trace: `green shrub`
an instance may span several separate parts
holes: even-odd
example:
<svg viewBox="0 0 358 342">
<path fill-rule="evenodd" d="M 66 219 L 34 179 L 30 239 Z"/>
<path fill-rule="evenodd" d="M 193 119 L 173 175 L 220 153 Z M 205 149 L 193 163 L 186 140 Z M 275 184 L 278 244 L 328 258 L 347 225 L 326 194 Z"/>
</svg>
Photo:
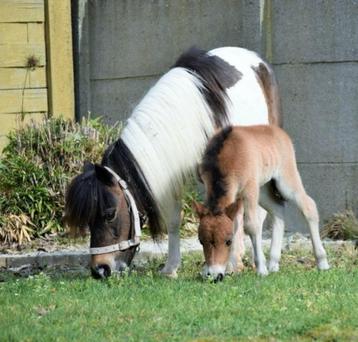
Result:
<svg viewBox="0 0 358 342">
<path fill-rule="evenodd" d="M 108 126 L 102 123 L 100 119 L 84 119 L 80 124 L 61 118 L 53 118 L 44 121 L 40 124 L 33 123 L 19 130 L 14 131 L 9 134 L 9 142 L 3 151 L 0 162 L 0 240 L 7 242 L 20 242 L 41 236 L 47 233 L 53 233 L 63 231 L 63 227 L 61 223 L 64 205 L 64 197 L 66 186 L 71 178 L 80 172 L 84 161 L 99 162 L 105 148 L 119 137 L 121 125 Z"/>
</svg>

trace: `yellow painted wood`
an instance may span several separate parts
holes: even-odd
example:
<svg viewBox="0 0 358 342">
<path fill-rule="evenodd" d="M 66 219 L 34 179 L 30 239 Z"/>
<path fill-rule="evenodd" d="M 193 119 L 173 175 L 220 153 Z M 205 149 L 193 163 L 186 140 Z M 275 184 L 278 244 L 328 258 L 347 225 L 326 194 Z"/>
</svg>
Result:
<svg viewBox="0 0 358 342">
<path fill-rule="evenodd" d="M 46 80 L 46 67 L 40 67 L 33 70 L 24 68 L 0 68 L 0 90 L 18 89 L 29 88 L 46 88 L 47 85 Z"/>
<path fill-rule="evenodd" d="M 10 130 L 22 128 L 32 122 L 41 122 L 47 115 L 43 113 L 31 113 L 24 116 L 20 114 L 0 114 L 0 151 L 5 147 L 7 143 L 7 139 L 6 137 Z"/>
<path fill-rule="evenodd" d="M 26 23 L 0 23 L 0 44 L 11 43 L 17 42 L 18 43 L 27 43 L 27 36 L 28 24 Z M 1 9 L 1 4 L 0 6 L 0 11 Z"/>
<path fill-rule="evenodd" d="M 12 90 L 0 90 L 0 113 L 23 113 L 30 112 L 47 112 L 48 108 L 47 103 L 47 89 L 25 89 L 24 91 L 20 89 Z"/>
<path fill-rule="evenodd" d="M 74 119 L 74 90 L 73 67 L 72 44 L 71 19 L 71 0 L 46 0 L 45 12 L 46 14 L 46 34 L 47 56 L 48 79 L 49 101 L 49 111 L 50 115 L 61 116 Z"/>
<path fill-rule="evenodd" d="M 0 22 L 44 22 L 44 0 L 0 0 Z M 57 1 L 62 3 L 62 0 Z"/>
<path fill-rule="evenodd" d="M 0 126 L 0 135 L 4 135 L 8 134 L 9 131 L 14 129 L 18 129 L 24 126 L 24 125 L 28 125 L 31 121 L 39 122 L 45 118 L 47 114 L 41 113 L 31 113 L 25 114 L 23 117 L 22 115 L 18 113 L 13 113 L 15 114 L 0 114 L 0 122 L 4 123 Z"/>
<path fill-rule="evenodd" d="M 10 44 L 0 45 L 0 67 L 25 67 L 27 63 L 27 59 L 32 56 L 35 56 L 39 61 L 39 66 L 44 66 L 46 63 L 45 46 L 45 42 L 41 43 L 30 43 L 18 44 L 14 43 Z"/>
<path fill-rule="evenodd" d="M 28 28 L 28 42 L 31 43 L 43 43 L 45 40 L 45 24 L 43 23 L 29 23 L 27 24 Z"/>
</svg>

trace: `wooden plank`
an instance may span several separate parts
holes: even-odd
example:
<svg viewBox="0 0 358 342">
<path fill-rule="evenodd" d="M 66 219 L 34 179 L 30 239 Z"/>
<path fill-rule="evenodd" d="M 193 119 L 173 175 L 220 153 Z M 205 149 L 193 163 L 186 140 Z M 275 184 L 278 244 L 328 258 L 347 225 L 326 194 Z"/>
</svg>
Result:
<svg viewBox="0 0 358 342">
<path fill-rule="evenodd" d="M 0 113 L 10 113 L 43 112 L 47 112 L 48 107 L 47 104 L 47 89 L 40 88 L 38 89 L 12 90 L 0 90 Z"/>
<path fill-rule="evenodd" d="M 0 0 L 0 22 L 44 22 L 44 0 Z"/>
<path fill-rule="evenodd" d="M 27 23 L 0 23 L 0 44 L 12 43 L 16 42 L 17 43 L 27 43 L 28 37 L 27 33 L 28 25 Z"/>
<path fill-rule="evenodd" d="M 59 116 L 63 116 L 67 118 L 74 118 L 74 88 L 73 67 L 72 44 L 71 17 L 71 0 L 65 0 L 59 1 L 53 0 L 47 0 L 45 8 L 46 18 L 46 33 L 47 55 L 48 79 L 49 101 L 49 111 L 50 115 Z"/>
<path fill-rule="evenodd" d="M 44 23 L 29 23 L 28 26 L 28 42 L 33 43 L 40 43 L 45 42 L 45 27 Z"/>
<path fill-rule="evenodd" d="M 39 66 L 43 66 L 46 64 L 45 43 L 44 42 L 40 43 L 30 43 L 18 44 L 14 43 L 10 44 L 0 45 L 0 52 L 1 50 L 0 59 L 0 67 L 25 67 L 27 63 L 27 59 L 32 56 L 35 56 L 39 61 Z"/>
<path fill-rule="evenodd" d="M 22 114 L 0 114 L 0 152 L 5 147 L 7 143 L 7 139 L 6 137 L 10 130 L 18 129 L 30 123 L 31 121 L 40 122 L 47 116 L 43 113 L 29 113 L 24 116 L 22 121 Z"/>
<path fill-rule="evenodd" d="M 33 70 L 25 68 L 0 68 L 0 90 L 18 89 L 29 88 L 47 88 L 46 77 L 46 67 L 40 67 Z"/>
<path fill-rule="evenodd" d="M 47 114 L 41 113 L 28 113 L 23 116 L 21 114 L 17 113 L 9 114 L 5 114 L 1 113 L 0 116 L 0 135 L 7 135 L 9 131 L 14 129 L 18 129 L 28 124 L 32 121 L 39 122 L 45 118 Z"/>
</svg>

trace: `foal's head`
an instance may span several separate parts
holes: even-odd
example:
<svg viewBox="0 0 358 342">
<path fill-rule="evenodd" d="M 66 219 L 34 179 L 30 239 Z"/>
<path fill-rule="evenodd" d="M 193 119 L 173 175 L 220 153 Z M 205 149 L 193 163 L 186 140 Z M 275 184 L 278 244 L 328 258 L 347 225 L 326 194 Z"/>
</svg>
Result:
<svg viewBox="0 0 358 342">
<path fill-rule="evenodd" d="M 126 200 L 123 192 L 113 175 L 104 167 L 99 165 L 87 164 L 83 173 L 73 179 L 68 189 L 66 197 L 65 220 L 68 225 L 72 227 L 89 227 L 90 231 L 90 248 L 103 247 L 113 245 L 131 238 L 131 219 Z M 96 278 L 105 278 L 110 276 L 113 271 L 122 271 L 130 264 L 135 253 L 136 247 L 131 247 L 124 251 L 109 252 L 101 254 L 96 254 L 91 256 L 91 267 L 92 275 Z"/>
<path fill-rule="evenodd" d="M 234 235 L 234 220 L 238 210 L 239 204 L 238 202 L 233 203 L 221 211 L 219 210 L 213 211 L 202 204 L 194 202 L 195 209 L 200 219 L 200 222 L 198 232 L 199 240 L 203 247 L 205 259 L 205 264 L 203 270 L 203 277 L 213 277 L 214 281 L 221 281 L 224 277 L 226 268 Z"/>
</svg>

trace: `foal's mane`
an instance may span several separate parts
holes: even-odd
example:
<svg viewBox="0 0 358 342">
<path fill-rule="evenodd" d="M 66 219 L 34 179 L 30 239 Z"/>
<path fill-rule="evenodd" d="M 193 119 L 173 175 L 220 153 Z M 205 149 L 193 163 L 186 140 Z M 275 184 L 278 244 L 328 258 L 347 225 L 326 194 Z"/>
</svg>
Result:
<svg viewBox="0 0 358 342">
<path fill-rule="evenodd" d="M 211 212 L 215 213 L 219 212 L 218 211 L 217 205 L 220 198 L 224 196 L 227 192 L 227 185 L 224 179 L 224 176 L 220 170 L 218 156 L 220 152 L 223 147 L 226 140 L 231 133 L 233 128 L 232 126 L 228 126 L 215 136 L 212 139 L 209 143 L 205 151 L 201 166 L 201 170 L 203 173 L 208 172 L 211 176 L 210 180 L 212 189 L 210 198 L 208 198 L 208 202 L 206 204 Z"/>
</svg>

